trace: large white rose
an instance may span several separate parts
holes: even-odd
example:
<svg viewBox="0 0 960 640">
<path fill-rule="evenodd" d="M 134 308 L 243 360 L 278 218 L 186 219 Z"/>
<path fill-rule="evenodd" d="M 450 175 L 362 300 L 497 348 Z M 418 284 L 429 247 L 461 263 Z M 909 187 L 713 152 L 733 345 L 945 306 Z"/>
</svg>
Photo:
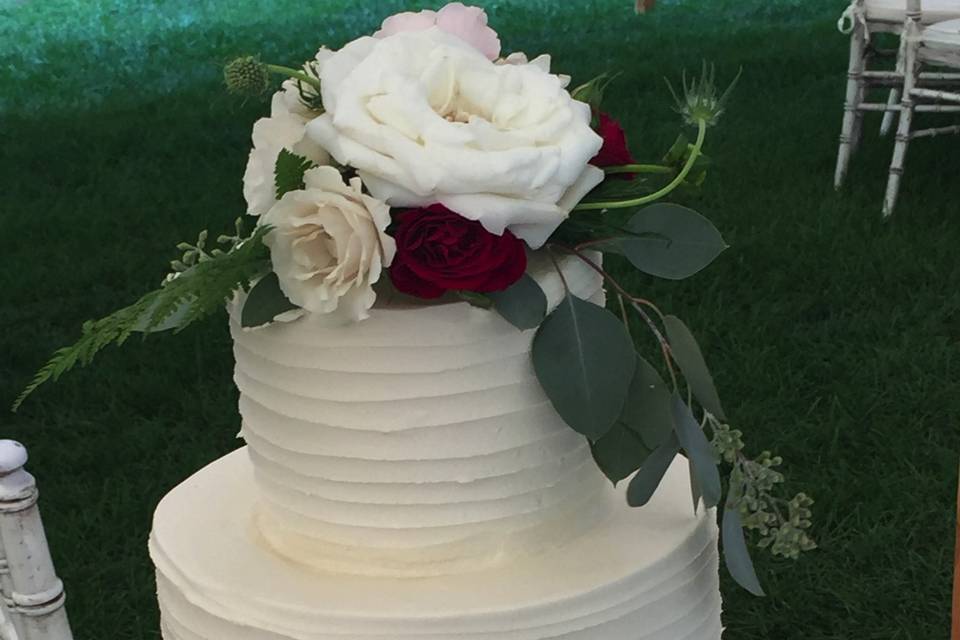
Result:
<svg viewBox="0 0 960 640">
<path fill-rule="evenodd" d="M 337 312 L 352 320 L 363 320 L 376 299 L 372 286 L 392 260 L 396 251 L 395 241 L 384 232 L 391 221 L 389 206 L 363 193 L 360 178 L 353 178 L 347 185 L 336 168 L 324 166 L 311 169 L 304 176 L 305 189 L 286 193 L 260 220 L 274 228 L 263 239 L 270 249 L 272 262 L 282 291 L 293 304 L 313 313 Z"/>
<path fill-rule="evenodd" d="M 590 129 L 590 107 L 569 97 L 562 79 L 549 73 L 547 58 L 528 63 L 514 58 L 515 64 L 496 64 L 465 42 L 435 27 L 421 31 L 403 32 L 381 39 L 367 37 L 352 41 L 326 61 L 321 73 L 322 95 L 326 113 L 307 124 L 307 136 L 331 153 L 337 161 L 355 167 L 373 195 L 393 206 L 415 206 L 439 203 L 468 218 L 478 220 L 490 233 L 501 234 L 506 228 L 537 249 L 567 216 L 571 208 L 604 177 L 602 171 L 587 164 L 602 146 L 602 139 Z"/>
<path fill-rule="evenodd" d="M 308 85 L 288 79 L 272 97 L 270 117 L 260 119 L 254 124 L 252 136 L 253 146 L 249 156 L 243 180 L 243 191 L 249 215 L 262 215 L 276 202 L 275 191 L 275 167 L 280 151 L 284 149 L 308 158 L 320 165 L 329 164 L 329 156 L 319 145 L 304 135 L 306 124 L 318 115 L 304 103 L 301 91 L 309 96 L 313 89 Z M 327 49 L 321 49 L 313 60 L 304 65 L 304 72 L 318 78 L 324 62 L 334 53 Z"/>
</svg>

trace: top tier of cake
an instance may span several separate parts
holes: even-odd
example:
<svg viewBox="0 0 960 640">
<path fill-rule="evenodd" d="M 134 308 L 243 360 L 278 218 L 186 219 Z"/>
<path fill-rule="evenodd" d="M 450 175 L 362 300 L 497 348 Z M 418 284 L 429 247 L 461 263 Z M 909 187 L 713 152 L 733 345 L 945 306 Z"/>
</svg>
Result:
<svg viewBox="0 0 960 640">
<path fill-rule="evenodd" d="M 258 525 L 267 543 L 282 555 L 325 571 L 370 575 L 423 576 L 478 570 L 562 544 L 606 518 L 601 495 L 606 481 L 593 463 L 587 442 L 562 422 L 536 381 L 529 352 L 535 331 L 519 331 L 492 311 L 453 303 L 429 306 L 380 306 L 364 322 L 344 325 L 317 314 L 255 330 L 243 330 L 232 320 L 243 434 L 249 446 L 260 494 Z M 560 261 L 566 283 L 576 296 L 603 303 L 602 281 L 594 271 L 575 258 Z M 533 259 L 530 270 L 554 305 L 563 295 L 563 285 L 551 262 Z"/>
</svg>

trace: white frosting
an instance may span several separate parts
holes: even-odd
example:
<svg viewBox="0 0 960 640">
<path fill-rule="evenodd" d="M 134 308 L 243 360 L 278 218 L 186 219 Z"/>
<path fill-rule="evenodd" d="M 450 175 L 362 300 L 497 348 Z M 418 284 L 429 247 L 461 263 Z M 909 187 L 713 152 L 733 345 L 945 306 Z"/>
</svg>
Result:
<svg viewBox="0 0 960 640">
<path fill-rule="evenodd" d="M 517 331 L 495 312 L 455 303 L 429 306 L 380 306 L 365 322 L 347 324 L 315 313 L 290 324 L 277 323 L 259 330 L 241 330 L 234 315 L 232 322 L 243 429 L 256 475 L 261 505 L 256 520 L 265 539 L 278 553 L 321 570 L 364 575 L 423 576 L 479 570 L 566 543 L 606 517 L 604 501 L 596 500 L 608 484 L 593 462 L 586 441 L 567 426 L 551 406 L 535 378 L 529 353 L 534 331 Z M 603 302 L 602 280 L 598 274 L 575 257 L 561 260 L 565 283 L 578 297 Z M 551 261 L 536 255 L 530 269 L 554 305 L 563 294 L 563 284 Z"/>
<path fill-rule="evenodd" d="M 686 461 L 676 460 L 650 503 L 639 510 L 626 507 L 623 482 L 617 490 L 607 485 L 595 498 L 611 516 L 563 547 L 484 571 L 411 579 L 323 573 L 282 559 L 271 551 L 251 524 L 253 514 L 254 473 L 247 454 L 239 450 L 202 470 L 166 496 L 156 511 L 150 549 L 157 571 L 164 640 L 506 640 L 719 640 L 721 633 L 716 522 L 713 510 L 693 514 Z"/>
</svg>

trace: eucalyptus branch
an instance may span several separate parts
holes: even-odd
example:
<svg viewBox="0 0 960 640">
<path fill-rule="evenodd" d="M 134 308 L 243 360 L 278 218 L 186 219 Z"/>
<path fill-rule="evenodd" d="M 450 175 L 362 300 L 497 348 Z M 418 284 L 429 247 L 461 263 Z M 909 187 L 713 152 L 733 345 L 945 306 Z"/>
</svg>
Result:
<svg viewBox="0 0 960 640">
<path fill-rule="evenodd" d="M 557 249 L 571 253 L 600 275 L 615 289 L 618 294 L 630 302 L 632 306 L 638 313 L 653 333 L 659 344 L 665 364 L 669 373 L 675 391 L 679 386 L 678 379 L 673 364 L 673 358 L 669 343 L 653 320 L 641 305 L 647 306 L 654 310 L 662 320 L 663 315 L 656 306 L 649 300 L 632 295 L 615 280 L 611 274 L 598 265 L 581 251 L 576 248 L 552 243 L 547 245 L 549 249 Z"/>
<path fill-rule="evenodd" d="M 727 508 L 738 510 L 742 517 L 744 528 L 758 531 L 762 538 L 757 543 L 760 548 L 771 546 L 772 554 L 794 559 L 801 553 L 814 549 L 817 545 L 807 532 L 811 525 L 811 512 L 809 508 L 813 503 L 812 498 L 800 492 L 789 501 L 772 494 L 775 487 L 783 483 L 785 478 L 776 468 L 782 464 L 782 459 L 765 450 L 755 459 L 750 459 L 743 453 L 744 445 L 741 431 L 721 422 L 706 410 L 704 416 L 712 431 L 712 442 L 719 461 L 725 461 L 732 466 L 727 495 Z M 788 511 L 785 515 L 782 509 L 784 504 Z"/>
<path fill-rule="evenodd" d="M 618 292 L 617 295 L 618 303 L 622 319 L 627 333 L 633 342 L 632 332 L 630 328 L 629 319 L 624 301 L 624 296 Z"/>
<path fill-rule="evenodd" d="M 637 207 L 661 199 L 673 191 L 681 185 L 688 175 L 701 154 L 708 124 L 706 120 L 702 118 L 697 121 L 698 131 L 697 139 L 690 150 L 689 156 L 684 166 L 671 182 L 659 190 L 651 194 L 630 200 L 620 201 L 592 202 L 579 204 L 572 209 L 576 211 Z"/>
<path fill-rule="evenodd" d="M 559 264 L 556 259 L 556 257 L 550 249 L 554 246 L 559 246 L 557 245 L 548 245 L 548 249 L 547 254 L 550 258 L 553 265 L 559 277 L 564 288 L 565 293 L 568 295 L 570 294 L 570 289 L 562 270 Z"/>
</svg>

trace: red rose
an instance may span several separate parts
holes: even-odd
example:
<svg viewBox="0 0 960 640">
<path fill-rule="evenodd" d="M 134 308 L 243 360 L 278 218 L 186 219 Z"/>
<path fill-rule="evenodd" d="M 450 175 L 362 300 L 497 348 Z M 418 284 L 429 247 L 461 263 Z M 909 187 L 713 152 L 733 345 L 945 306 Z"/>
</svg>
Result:
<svg viewBox="0 0 960 640">
<path fill-rule="evenodd" d="M 395 216 L 396 224 L 393 234 L 397 247 L 397 252 L 390 268 L 391 281 L 399 291 L 423 298 L 437 298 L 449 290 L 484 292 L 499 291 L 505 289 L 518 280 L 526 270 L 526 253 L 524 244 L 509 231 L 500 236 L 490 233 L 478 222 L 467 219 L 438 204 L 424 208 L 401 211 Z"/>
<path fill-rule="evenodd" d="M 598 134 L 603 138 L 603 145 L 597 154 L 590 162 L 594 165 L 600 167 L 616 166 L 636 163 L 627 146 L 626 136 L 620 124 L 604 112 L 599 112 Z M 633 179 L 633 174 L 617 174 L 622 178 Z"/>
</svg>

